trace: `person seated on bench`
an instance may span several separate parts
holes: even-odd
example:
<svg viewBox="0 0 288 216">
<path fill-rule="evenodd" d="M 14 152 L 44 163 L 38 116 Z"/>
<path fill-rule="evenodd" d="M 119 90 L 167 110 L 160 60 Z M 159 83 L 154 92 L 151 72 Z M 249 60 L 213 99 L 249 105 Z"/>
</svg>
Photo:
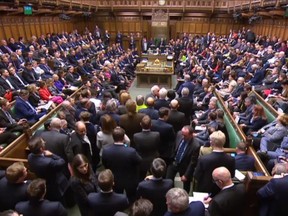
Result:
<svg viewBox="0 0 288 216">
<path fill-rule="evenodd" d="M 239 170 L 240 171 L 252 171 L 255 169 L 254 164 L 255 164 L 255 160 L 253 156 L 249 155 L 246 154 L 247 148 L 247 147 L 246 143 L 242 142 L 239 142 L 236 147 L 236 151 L 237 155 L 235 157 L 235 168 Z"/>
<path fill-rule="evenodd" d="M 15 108 L 15 113 L 17 117 L 21 119 L 22 118 L 27 119 L 28 124 L 32 124 L 38 121 L 39 121 L 39 119 L 47 113 L 47 110 L 36 108 L 35 108 L 30 104 L 28 100 L 29 96 L 29 92 L 26 90 L 21 90 L 17 99 L 16 97 Z"/>
<path fill-rule="evenodd" d="M 260 143 L 260 152 L 275 151 L 277 147 L 279 147 L 284 137 L 287 136 L 288 132 L 288 115 L 286 115 L 282 114 L 277 117 L 277 122 L 275 126 L 273 127 L 271 127 L 263 133 Z"/>
</svg>

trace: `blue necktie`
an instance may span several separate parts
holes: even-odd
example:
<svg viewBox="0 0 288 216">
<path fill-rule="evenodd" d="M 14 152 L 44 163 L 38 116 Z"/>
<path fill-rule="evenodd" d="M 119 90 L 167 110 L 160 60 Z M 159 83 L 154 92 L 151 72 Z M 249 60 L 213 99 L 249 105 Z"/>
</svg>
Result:
<svg viewBox="0 0 288 216">
<path fill-rule="evenodd" d="M 177 151 L 175 158 L 175 161 L 178 163 L 180 163 L 183 157 L 186 147 L 187 144 L 185 140 L 183 139 L 180 144 Z"/>
</svg>

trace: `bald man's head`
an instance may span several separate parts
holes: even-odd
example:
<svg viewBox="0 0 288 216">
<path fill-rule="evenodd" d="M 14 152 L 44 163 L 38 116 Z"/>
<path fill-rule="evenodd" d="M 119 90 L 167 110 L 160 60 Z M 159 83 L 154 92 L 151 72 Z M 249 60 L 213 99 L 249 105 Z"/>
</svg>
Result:
<svg viewBox="0 0 288 216">
<path fill-rule="evenodd" d="M 154 102 L 155 102 L 154 98 L 150 97 L 148 97 L 146 101 L 146 105 L 149 107 L 153 107 L 154 106 Z"/>
<path fill-rule="evenodd" d="M 224 187 L 232 184 L 232 181 L 230 171 L 225 167 L 219 167 L 213 170 L 212 177 L 214 181 L 221 190 Z"/>
<path fill-rule="evenodd" d="M 179 102 L 175 99 L 173 99 L 170 103 L 170 108 L 173 109 L 177 109 L 179 105 Z"/>
</svg>

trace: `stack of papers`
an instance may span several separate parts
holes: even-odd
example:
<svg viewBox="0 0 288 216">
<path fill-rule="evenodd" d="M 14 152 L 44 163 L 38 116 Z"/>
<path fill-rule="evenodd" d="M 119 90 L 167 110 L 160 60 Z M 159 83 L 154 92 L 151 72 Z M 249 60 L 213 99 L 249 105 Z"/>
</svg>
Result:
<svg viewBox="0 0 288 216">
<path fill-rule="evenodd" d="M 189 203 L 191 203 L 193 201 L 201 201 L 204 205 L 206 209 L 207 208 L 208 208 L 209 205 L 208 204 L 204 204 L 204 200 L 204 199 L 208 197 L 209 195 L 208 193 L 198 192 L 193 192 L 193 196 L 189 196 Z"/>
</svg>

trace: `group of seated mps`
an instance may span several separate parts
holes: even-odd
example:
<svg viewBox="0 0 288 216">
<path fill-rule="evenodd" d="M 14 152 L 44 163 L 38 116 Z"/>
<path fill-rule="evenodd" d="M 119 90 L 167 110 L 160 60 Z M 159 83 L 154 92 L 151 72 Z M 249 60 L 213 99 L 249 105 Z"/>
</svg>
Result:
<svg viewBox="0 0 288 216">
<path fill-rule="evenodd" d="M 0 211 L 12 209 L 23 215 L 67 215 L 64 207 L 72 207 L 76 202 L 82 215 L 124 215 L 128 212 L 132 215 L 181 215 L 204 216 L 207 212 L 211 215 L 244 215 L 244 208 L 247 197 L 242 183 L 234 184 L 232 180 L 235 174 L 235 169 L 242 171 L 255 170 L 253 157 L 246 155 L 247 143 L 238 143 L 235 158 L 224 152 L 224 147 L 229 147 L 229 136 L 224 120 L 224 111 L 217 108 L 217 98 L 215 92 L 223 97 L 238 123 L 248 135 L 259 131 L 258 143 L 260 155 L 270 155 L 270 153 L 282 153 L 280 163 L 268 162 L 272 173 L 281 178 L 274 178 L 257 193 L 261 202 L 260 215 L 285 215 L 287 206 L 282 198 L 287 191 L 288 186 L 285 175 L 287 171 L 285 147 L 274 141 L 287 138 L 288 116 L 281 107 L 282 112 L 272 126 L 266 130 L 267 119 L 263 111 L 255 102 L 255 97 L 249 94 L 252 88 L 272 100 L 275 89 L 282 95 L 285 90 L 286 73 L 281 40 L 268 42 L 263 38 L 253 37 L 253 32 L 244 29 L 240 35 L 230 34 L 226 40 L 209 33 L 203 38 L 184 34 L 182 40 L 171 40 L 170 47 L 176 57 L 176 72 L 181 79 L 173 91 L 156 85 L 151 87 L 151 92 L 146 95 L 138 95 L 134 101 L 126 88 L 133 77 L 138 57 L 133 51 L 128 51 L 118 56 L 117 51 L 119 46 L 112 46 L 111 52 L 99 51 L 91 63 L 95 71 L 78 79 L 76 75 L 81 69 L 81 61 L 74 62 L 69 60 L 93 51 L 95 42 L 101 43 L 100 39 L 91 40 L 75 32 L 70 35 L 61 34 L 52 36 L 56 39 L 46 53 L 54 52 L 53 63 L 63 58 L 70 61 L 65 75 L 61 69 L 56 76 L 52 75 L 52 85 L 61 92 L 51 97 L 52 102 L 61 104 L 61 108 L 51 120 L 45 123 L 44 129 L 38 129 L 28 142 L 29 153 L 28 158 L 29 170 L 38 178 L 32 182 L 26 181 L 27 171 L 22 163 L 16 163 L 9 166 L 0 182 Z M 19 119 L 14 119 L 7 99 L 1 100 L 1 109 L 8 120 L 7 128 L 21 127 L 23 121 L 32 124 L 39 119 L 46 110 L 34 108 L 29 100 L 30 95 L 25 88 L 11 93 L 16 99 L 15 113 Z M 76 95 L 71 97 L 69 86 L 63 85 L 61 89 L 57 88 L 60 79 L 67 80 L 73 76 L 71 86 L 85 85 Z M 204 200 L 189 202 L 190 188 L 193 181 L 193 191 L 210 193 Z M 277 77 L 270 86 L 261 83 L 268 75 L 270 69 L 272 74 L 277 73 Z M 72 46 L 68 56 L 55 50 L 60 49 L 66 42 Z M 175 188 L 174 179 L 178 172 L 184 189 Z M 31 44 L 35 49 L 33 56 L 40 53 L 37 47 L 37 38 L 32 38 Z M 39 94 L 43 82 L 42 78 L 35 81 Z M 33 110 L 29 115 L 20 111 L 24 107 Z M 103 68 L 97 69 L 94 64 L 103 61 Z M 206 211 L 203 203 L 210 204 Z M 109 57 L 108 53 L 117 53 Z M 254 145 L 257 147 L 257 136 Z M 255 82 L 256 78 L 262 81 Z"/>
<path fill-rule="evenodd" d="M 139 57 L 136 50 L 124 50 L 119 42 L 114 44 L 104 44 L 100 38 L 96 38 L 89 32 L 83 35 L 78 34 L 76 30 L 69 34 L 67 33 L 42 35 L 38 38 L 33 35 L 27 44 L 21 36 L 17 43 L 12 37 L 7 41 L 3 39 L 0 46 L 0 96 L 1 100 L 0 119 L 0 143 L 8 144 L 15 140 L 19 134 L 26 130 L 43 116 L 62 102 L 77 90 L 80 86 L 85 85 L 93 89 L 93 96 L 101 98 L 105 92 L 110 92 L 115 98 L 120 90 L 124 90 L 129 87 L 131 82 L 135 75 L 134 72 Z"/>
</svg>

